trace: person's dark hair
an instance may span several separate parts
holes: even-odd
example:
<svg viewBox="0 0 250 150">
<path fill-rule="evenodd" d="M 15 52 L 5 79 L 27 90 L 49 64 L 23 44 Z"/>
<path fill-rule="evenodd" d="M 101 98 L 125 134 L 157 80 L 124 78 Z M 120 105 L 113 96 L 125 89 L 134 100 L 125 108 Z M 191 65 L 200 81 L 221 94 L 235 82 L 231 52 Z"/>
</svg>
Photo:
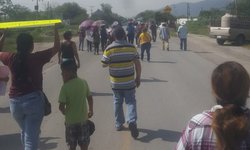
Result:
<svg viewBox="0 0 250 150">
<path fill-rule="evenodd" d="M 23 82 L 24 83 L 27 82 L 28 78 L 29 78 L 27 74 L 28 70 L 27 63 L 26 64 L 28 54 L 30 53 L 33 48 L 34 44 L 33 42 L 33 38 L 30 34 L 26 33 L 20 33 L 17 38 L 16 40 L 17 48 L 17 53 L 14 58 L 12 65 L 13 69 L 13 74 L 16 78 L 16 82 L 21 86 Z"/>
<path fill-rule="evenodd" d="M 243 139 L 245 139 L 249 132 L 250 128 L 249 110 L 245 108 L 247 98 L 248 98 L 250 82 L 249 75 L 244 67 L 240 64 L 236 62 L 230 61 L 231 62 L 226 62 L 216 67 L 212 74 L 212 88 L 216 98 L 217 103 L 224 107 L 215 111 L 213 115 L 213 119 L 212 128 L 215 133 L 217 137 L 217 148 L 225 150 L 234 150 L 239 149 L 241 143 Z"/>
<path fill-rule="evenodd" d="M 112 34 L 115 39 L 119 40 L 123 40 L 126 36 L 126 34 L 124 30 L 121 26 L 117 26 L 113 31 Z"/>
<path fill-rule="evenodd" d="M 77 73 L 77 68 L 76 63 L 72 60 L 65 60 L 67 61 L 63 61 L 61 64 L 61 70 L 69 71 L 73 73 Z"/>
<path fill-rule="evenodd" d="M 147 27 L 144 27 L 142 30 L 142 32 L 147 32 L 148 31 Z"/>
<path fill-rule="evenodd" d="M 71 31 L 68 31 L 64 32 L 63 36 L 65 40 L 70 40 L 72 37 L 72 32 Z"/>
</svg>

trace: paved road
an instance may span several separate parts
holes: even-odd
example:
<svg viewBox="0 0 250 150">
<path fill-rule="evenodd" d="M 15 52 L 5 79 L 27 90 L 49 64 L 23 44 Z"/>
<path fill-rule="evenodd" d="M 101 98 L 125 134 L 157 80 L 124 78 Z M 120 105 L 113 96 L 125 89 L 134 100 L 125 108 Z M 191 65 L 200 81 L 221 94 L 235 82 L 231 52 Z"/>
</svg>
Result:
<svg viewBox="0 0 250 150">
<path fill-rule="evenodd" d="M 91 138 L 91 142 L 89 150 L 169 150 L 173 149 L 181 134 L 182 130 L 185 126 L 188 120 L 195 114 L 200 113 L 203 109 L 208 109 L 215 103 L 211 93 L 210 82 L 210 75 L 215 66 L 225 61 L 232 60 L 238 61 L 246 67 L 250 73 L 250 51 L 246 49 L 233 46 L 218 46 L 213 39 L 201 36 L 194 35 L 190 35 L 188 41 L 188 51 L 179 51 L 179 42 L 177 38 L 171 38 L 170 51 L 162 51 L 160 42 L 153 43 L 151 52 L 153 60 L 149 63 L 145 61 L 142 64 L 142 84 L 137 90 L 136 94 L 138 105 L 138 125 L 140 133 L 138 140 L 132 139 L 128 130 L 119 132 L 115 131 L 114 126 L 112 92 L 110 88 L 108 77 L 108 70 L 101 67 L 100 60 L 101 56 L 94 55 L 85 51 L 80 53 L 81 63 L 81 67 L 78 73 L 79 76 L 87 80 L 93 93 L 94 99 L 94 116 L 92 120 L 96 123 L 96 131 Z M 41 142 L 40 143 L 41 150 L 67 150 L 64 140 L 64 132 L 63 117 L 58 110 L 58 105 L 57 101 L 58 93 L 62 83 L 59 66 L 52 63 L 47 68 L 44 73 L 44 89 L 53 105 L 53 113 L 44 120 L 42 126 Z M 18 127 L 11 117 L 9 111 L 7 97 L 1 97 L 0 104 L 0 150 L 17 150 L 21 149 L 19 140 Z"/>
</svg>

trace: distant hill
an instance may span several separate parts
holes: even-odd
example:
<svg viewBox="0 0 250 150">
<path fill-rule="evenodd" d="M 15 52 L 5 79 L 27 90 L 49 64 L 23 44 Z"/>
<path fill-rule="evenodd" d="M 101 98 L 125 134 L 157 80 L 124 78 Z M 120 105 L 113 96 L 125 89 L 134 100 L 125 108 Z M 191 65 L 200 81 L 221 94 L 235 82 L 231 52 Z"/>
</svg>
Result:
<svg viewBox="0 0 250 150">
<path fill-rule="evenodd" d="M 194 17 L 199 16 L 200 11 L 203 10 L 210 10 L 212 8 L 225 9 L 225 7 L 230 3 L 234 1 L 232 0 L 204 0 L 199 2 L 193 3 L 189 3 L 190 12 L 190 16 Z M 172 14 L 176 16 L 187 16 L 187 2 L 181 2 L 183 3 L 179 3 L 171 5 L 172 9 Z"/>
</svg>

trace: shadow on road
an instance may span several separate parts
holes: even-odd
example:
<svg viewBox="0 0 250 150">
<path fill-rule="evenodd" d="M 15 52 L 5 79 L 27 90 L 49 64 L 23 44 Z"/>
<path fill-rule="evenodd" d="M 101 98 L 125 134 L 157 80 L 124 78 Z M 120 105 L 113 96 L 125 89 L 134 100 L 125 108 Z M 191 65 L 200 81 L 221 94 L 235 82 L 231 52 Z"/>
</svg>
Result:
<svg viewBox="0 0 250 150">
<path fill-rule="evenodd" d="M 141 79 L 141 82 L 167 82 L 169 81 L 163 80 L 162 80 L 151 77 L 150 79 Z"/>
<path fill-rule="evenodd" d="M 1 108 L 0 106 L 0 113 L 10 113 L 10 108 L 9 107 Z"/>
<path fill-rule="evenodd" d="M 186 50 L 174 49 L 170 49 L 169 51 L 180 52 L 193 51 L 188 49 Z"/>
<path fill-rule="evenodd" d="M 203 53 L 204 54 L 211 53 L 213 52 L 209 52 L 203 51 L 205 52 L 199 51 L 200 52 L 196 51 L 192 53 Z"/>
<path fill-rule="evenodd" d="M 168 63 L 173 64 L 177 62 L 165 61 L 150 61 L 150 63 Z"/>
<path fill-rule="evenodd" d="M 57 147 L 58 143 L 52 142 L 50 142 L 50 140 L 59 139 L 58 137 L 44 137 L 40 138 L 40 141 L 39 146 L 40 150 L 44 150 L 55 149 Z"/>
<path fill-rule="evenodd" d="M 139 138 L 137 139 L 140 141 L 146 143 L 148 143 L 153 140 L 156 139 L 160 138 L 161 139 L 165 141 L 174 142 L 178 142 L 179 139 L 181 135 L 181 132 L 173 131 L 169 130 L 159 129 L 157 131 L 153 130 L 145 129 L 138 129 L 141 135 L 141 131 L 142 133 L 146 133 L 146 135 Z"/>
<path fill-rule="evenodd" d="M 22 148 L 21 140 L 20 138 L 20 134 L 10 134 L 6 135 L 0 135 L 0 145 L 1 149 L 6 150 L 17 150 Z"/>
<path fill-rule="evenodd" d="M 0 146 L 1 150 L 18 150 L 22 149 L 21 139 L 20 138 L 20 134 L 16 133 L 17 134 L 0 135 Z M 44 138 L 40 138 L 39 148 L 41 148 L 38 150 L 44 150 L 55 149 L 57 147 L 57 143 L 51 142 L 48 141 L 55 139 L 59 139 L 56 137 L 42 137 Z"/>
<path fill-rule="evenodd" d="M 111 93 L 103 93 L 91 92 L 92 94 L 92 96 L 113 96 L 113 94 Z"/>
</svg>

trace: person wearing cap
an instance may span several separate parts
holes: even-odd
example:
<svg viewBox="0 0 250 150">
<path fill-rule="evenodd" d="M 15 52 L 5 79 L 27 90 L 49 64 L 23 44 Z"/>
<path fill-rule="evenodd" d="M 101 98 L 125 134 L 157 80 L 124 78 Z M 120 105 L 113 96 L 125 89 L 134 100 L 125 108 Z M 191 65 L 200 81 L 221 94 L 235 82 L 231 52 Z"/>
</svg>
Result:
<svg viewBox="0 0 250 150">
<path fill-rule="evenodd" d="M 188 123 L 176 147 L 176 150 L 250 150 L 250 111 L 246 104 L 249 96 L 249 92 L 250 82 L 249 75 L 245 68 L 240 64 L 236 62 L 232 61 L 228 61 L 221 64 L 216 67 L 213 72 L 211 78 L 211 82 L 212 92 L 215 98 L 217 104 L 210 109 L 203 112 L 194 116 Z"/>
<path fill-rule="evenodd" d="M 137 127 L 137 110 L 135 94 L 135 88 L 140 86 L 141 70 L 141 66 L 137 50 L 134 45 L 130 44 L 125 40 L 126 34 L 122 27 L 118 27 L 113 30 L 113 35 L 115 39 L 105 50 L 102 57 L 101 61 L 104 67 L 109 67 L 111 85 L 113 92 L 114 107 L 115 115 L 115 126 L 117 131 L 120 131 L 124 129 L 125 118 L 123 108 L 123 102 L 125 101 L 127 105 L 127 113 L 126 122 L 128 123 L 129 129 L 133 138 L 137 138 L 139 134 Z"/>
<path fill-rule="evenodd" d="M 185 22 L 181 22 L 180 26 L 179 26 L 177 31 L 179 39 L 180 39 L 180 48 L 181 50 L 185 50 L 186 52 L 187 48 L 187 40 L 188 30 L 185 24 Z"/>
<path fill-rule="evenodd" d="M 169 44 L 170 34 L 169 29 L 166 24 L 167 23 L 161 23 L 160 27 L 159 36 L 162 41 L 162 50 L 165 50 L 166 46 L 168 51 L 169 49 Z"/>
</svg>

